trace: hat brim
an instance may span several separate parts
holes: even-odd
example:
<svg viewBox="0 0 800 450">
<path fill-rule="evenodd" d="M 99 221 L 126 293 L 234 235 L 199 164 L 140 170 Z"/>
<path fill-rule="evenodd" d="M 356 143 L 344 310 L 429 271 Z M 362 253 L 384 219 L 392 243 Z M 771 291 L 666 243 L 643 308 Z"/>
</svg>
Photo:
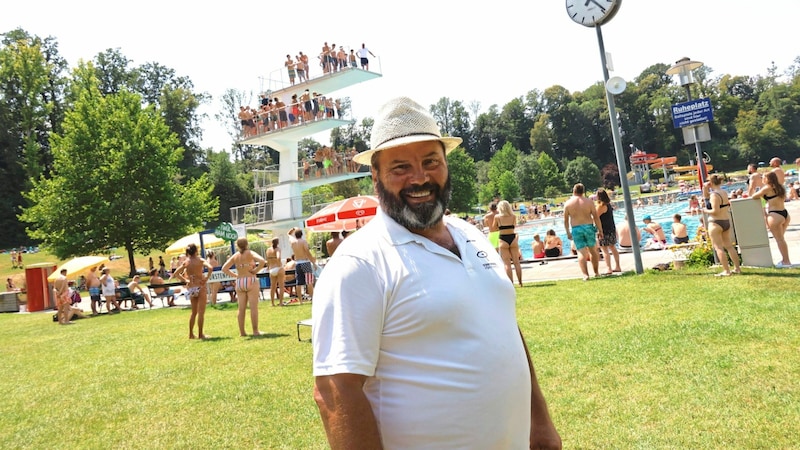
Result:
<svg viewBox="0 0 800 450">
<path fill-rule="evenodd" d="M 397 138 L 389 141 L 383 144 L 377 148 L 364 151 L 355 155 L 353 159 L 356 163 L 364 165 L 371 165 L 371 158 L 374 153 L 380 151 L 419 142 L 432 141 L 440 141 L 444 146 L 445 154 L 449 154 L 454 149 L 458 147 L 463 142 L 462 138 L 456 137 L 437 137 L 426 135 L 409 136 Z"/>
</svg>

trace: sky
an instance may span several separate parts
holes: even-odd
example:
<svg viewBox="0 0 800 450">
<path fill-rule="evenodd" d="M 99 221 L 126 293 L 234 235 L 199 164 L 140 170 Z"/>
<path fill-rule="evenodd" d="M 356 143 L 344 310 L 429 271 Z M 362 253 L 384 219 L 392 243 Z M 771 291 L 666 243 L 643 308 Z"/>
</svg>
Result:
<svg viewBox="0 0 800 450">
<path fill-rule="evenodd" d="M 197 92 L 207 92 L 213 99 L 199 110 L 209 117 L 202 122 L 204 147 L 228 151 L 231 142 L 226 131 L 213 117 L 223 109 L 219 99 L 228 88 L 254 93 L 253 106 L 268 77 L 282 70 L 286 54 L 318 55 L 324 42 L 357 49 L 363 42 L 378 58 L 371 58 L 370 69 L 384 76 L 331 94 L 350 97 L 355 118 L 374 117 L 379 106 L 395 96 L 407 95 L 426 107 L 445 97 L 465 103 L 480 102 L 482 113 L 494 104 L 500 106 L 530 91 L 560 85 L 571 91 L 582 91 L 603 78 L 596 30 L 573 23 L 566 13 L 565 0 L 466 2 L 407 0 L 403 2 L 347 1 L 224 2 L 146 1 L 121 4 L 78 0 L 71 2 L 43 0 L 36 2 L 10 2 L 0 15 L 0 34 L 20 27 L 39 37 L 55 37 L 61 54 L 73 68 L 80 59 L 89 60 L 107 49 L 116 48 L 136 65 L 154 61 L 192 79 Z M 717 75 L 764 75 L 773 62 L 782 74 L 800 55 L 797 39 L 797 2 L 790 0 L 635 0 L 625 0 L 614 18 L 600 29 L 613 66 L 612 75 L 631 81 L 653 63 L 671 64 L 685 56 L 705 63 Z M 323 144 L 327 136 L 314 136 Z M 322 72 L 314 66 L 312 76 Z"/>
</svg>

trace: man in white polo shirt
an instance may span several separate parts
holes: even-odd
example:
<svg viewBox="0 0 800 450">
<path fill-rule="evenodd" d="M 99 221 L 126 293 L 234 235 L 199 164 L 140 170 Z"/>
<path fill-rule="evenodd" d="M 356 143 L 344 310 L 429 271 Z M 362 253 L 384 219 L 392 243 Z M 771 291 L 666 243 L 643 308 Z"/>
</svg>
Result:
<svg viewBox="0 0 800 450">
<path fill-rule="evenodd" d="M 442 137 L 434 119 L 418 104 L 404 97 L 391 101 L 380 110 L 373 126 L 370 150 L 357 154 L 356 162 L 372 166 L 373 184 L 382 206 L 373 220 L 341 243 L 318 282 L 312 309 L 315 395 L 331 449 L 368 448 L 561 448 L 561 440 L 552 422 L 525 345 L 516 324 L 514 288 L 505 274 L 503 263 L 484 235 L 465 221 L 444 214 L 452 190 L 445 154 L 460 144 L 461 138 Z"/>
</svg>

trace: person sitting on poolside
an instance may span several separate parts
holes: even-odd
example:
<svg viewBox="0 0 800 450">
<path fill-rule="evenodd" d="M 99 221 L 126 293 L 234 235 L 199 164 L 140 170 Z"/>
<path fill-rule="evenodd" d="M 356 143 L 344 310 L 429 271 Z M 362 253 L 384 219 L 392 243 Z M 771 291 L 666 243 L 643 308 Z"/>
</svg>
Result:
<svg viewBox="0 0 800 450">
<path fill-rule="evenodd" d="M 533 235 L 532 251 L 534 259 L 541 259 L 546 257 L 544 246 L 544 242 L 542 242 L 539 233 Z"/>
<path fill-rule="evenodd" d="M 558 237 L 553 229 L 549 229 L 546 234 L 544 251 L 546 257 L 558 257 L 562 255 L 563 249 L 563 243 L 560 237 Z"/>
<path fill-rule="evenodd" d="M 673 223 L 671 224 L 673 241 L 676 244 L 685 244 L 689 242 L 689 239 L 686 225 L 681 222 L 682 218 L 680 214 L 675 214 L 673 217 Z"/>
<path fill-rule="evenodd" d="M 666 248 L 667 243 L 665 234 L 660 224 L 652 221 L 651 216 L 647 215 L 642 218 L 645 227 L 641 230 L 648 233 L 653 236 L 648 244 L 647 248 L 658 248 L 662 249 Z"/>
<path fill-rule="evenodd" d="M 626 215 L 623 221 L 618 224 L 617 223 L 618 244 L 621 249 L 632 249 L 631 233 L 628 223 L 628 216 Z M 635 228 L 637 242 L 641 241 L 641 234 L 639 229 Z"/>
</svg>

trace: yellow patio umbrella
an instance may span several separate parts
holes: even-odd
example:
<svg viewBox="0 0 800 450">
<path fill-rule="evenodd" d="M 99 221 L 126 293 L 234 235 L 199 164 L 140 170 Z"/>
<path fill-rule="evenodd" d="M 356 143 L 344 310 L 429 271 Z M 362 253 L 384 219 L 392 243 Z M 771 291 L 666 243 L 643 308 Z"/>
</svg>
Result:
<svg viewBox="0 0 800 450">
<path fill-rule="evenodd" d="M 186 248 L 189 244 L 193 243 L 200 247 L 200 233 L 193 233 L 182 238 L 176 241 L 165 250 L 166 255 L 178 255 L 185 252 Z M 203 234 L 203 244 L 205 248 L 220 246 L 226 242 L 222 239 L 217 237 L 212 234 Z"/>
<path fill-rule="evenodd" d="M 66 269 L 67 271 L 67 279 L 83 273 L 88 269 L 94 266 L 98 266 L 102 263 L 109 261 L 108 257 L 102 256 L 83 256 L 81 257 L 76 257 L 57 268 L 56 271 L 48 276 L 48 281 L 52 282 L 56 280 L 60 274 L 61 270 Z"/>
</svg>

